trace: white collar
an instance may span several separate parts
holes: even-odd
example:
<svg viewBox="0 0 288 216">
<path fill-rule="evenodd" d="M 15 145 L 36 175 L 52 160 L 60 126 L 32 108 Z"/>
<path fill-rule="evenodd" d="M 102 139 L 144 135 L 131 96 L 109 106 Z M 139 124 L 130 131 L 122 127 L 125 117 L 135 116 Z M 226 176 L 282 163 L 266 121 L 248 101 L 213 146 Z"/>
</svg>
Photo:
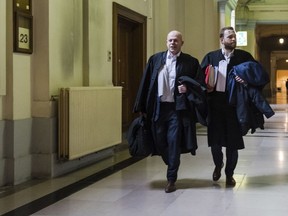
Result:
<svg viewBox="0 0 288 216">
<path fill-rule="evenodd" d="M 225 57 L 226 58 L 231 58 L 234 54 L 234 48 L 227 56 L 223 47 L 222 49 L 222 53 Z"/>
<path fill-rule="evenodd" d="M 167 53 L 167 58 L 170 59 L 179 57 L 181 53 L 181 51 L 179 52 L 175 55 L 173 55 L 169 50 Z"/>
</svg>

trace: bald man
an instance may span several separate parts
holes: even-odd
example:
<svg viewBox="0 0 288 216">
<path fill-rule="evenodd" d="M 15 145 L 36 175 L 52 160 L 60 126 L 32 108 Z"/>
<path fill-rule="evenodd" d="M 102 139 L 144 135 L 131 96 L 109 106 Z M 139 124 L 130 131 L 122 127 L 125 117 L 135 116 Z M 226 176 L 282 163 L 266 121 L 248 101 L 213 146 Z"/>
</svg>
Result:
<svg viewBox="0 0 288 216">
<path fill-rule="evenodd" d="M 190 88 L 184 84 L 179 82 L 179 77 L 184 76 L 191 78 L 204 84 L 204 79 L 197 76 L 201 74 L 199 60 L 188 54 L 183 53 L 181 49 L 184 43 L 181 32 L 174 30 L 168 33 L 166 42 L 168 50 L 154 54 L 150 57 L 147 64 L 141 81 L 133 111 L 145 116 L 152 131 L 154 143 L 154 151 L 151 155 L 160 155 L 167 166 L 167 174 L 166 172 L 167 183 L 164 192 L 169 193 L 176 191 L 176 185 L 177 175 L 180 163 L 180 157 L 181 153 L 190 153 L 194 155 L 197 148 L 196 131 L 196 120 L 192 110 L 187 105 L 187 95 L 191 94 Z"/>
</svg>

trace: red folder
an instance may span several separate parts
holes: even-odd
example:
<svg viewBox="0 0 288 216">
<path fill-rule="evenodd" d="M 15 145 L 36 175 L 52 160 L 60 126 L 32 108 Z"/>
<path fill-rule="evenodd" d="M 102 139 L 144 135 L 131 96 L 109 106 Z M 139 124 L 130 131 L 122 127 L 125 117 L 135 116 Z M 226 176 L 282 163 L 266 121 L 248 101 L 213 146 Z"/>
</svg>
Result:
<svg viewBox="0 0 288 216">
<path fill-rule="evenodd" d="M 205 74 L 205 83 L 206 83 L 208 87 L 213 88 L 215 87 L 217 79 L 217 73 L 218 71 L 214 69 L 215 68 L 211 65 L 209 65 L 206 67 Z"/>
</svg>

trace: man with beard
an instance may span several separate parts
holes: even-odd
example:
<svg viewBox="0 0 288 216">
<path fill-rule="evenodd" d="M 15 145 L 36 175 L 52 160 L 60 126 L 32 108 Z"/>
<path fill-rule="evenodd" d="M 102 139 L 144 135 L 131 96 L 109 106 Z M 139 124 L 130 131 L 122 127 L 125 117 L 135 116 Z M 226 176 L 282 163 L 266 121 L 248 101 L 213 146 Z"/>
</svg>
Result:
<svg viewBox="0 0 288 216">
<path fill-rule="evenodd" d="M 203 73 L 205 73 L 207 66 L 212 66 L 216 74 L 217 74 L 215 87 L 207 85 L 208 115 L 208 146 L 211 147 L 211 151 L 215 167 L 212 177 L 214 181 L 218 181 L 221 176 L 221 170 L 224 165 L 222 147 L 226 147 L 226 164 L 225 168 L 226 180 L 226 186 L 235 186 L 236 182 L 233 176 L 238 160 L 238 150 L 244 149 L 244 144 L 241 132 L 241 129 L 237 119 L 236 108 L 228 104 L 227 89 L 227 81 L 228 73 L 234 66 L 247 61 L 255 61 L 251 54 L 243 50 L 236 49 L 236 34 L 233 27 L 223 27 L 220 32 L 220 40 L 222 47 L 221 49 L 210 52 L 203 58 L 201 65 Z M 237 82 L 243 83 L 244 81 L 240 77 L 236 76 L 235 78 Z"/>
</svg>

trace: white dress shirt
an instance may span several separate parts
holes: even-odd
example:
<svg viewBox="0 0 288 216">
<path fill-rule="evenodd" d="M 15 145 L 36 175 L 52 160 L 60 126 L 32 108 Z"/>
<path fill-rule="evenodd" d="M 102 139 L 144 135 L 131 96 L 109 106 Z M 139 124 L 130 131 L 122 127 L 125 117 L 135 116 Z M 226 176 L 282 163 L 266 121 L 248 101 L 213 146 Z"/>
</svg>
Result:
<svg viewBox="0 0 288 216">
<path fill-rule="evenodd" d="M 226 85 L 227 67 L 230 61 L 230 60 L 234 53 L 234 49 L 231 53 L 228 54 L 230 55 L 225 55 L 225 53 L 223 49 L 222 48 L 222 52 L 225 58 L 225 60 L 221 60 L 219 63 L 217 70 L 218 70 L 217 75 L 216 91 L 221 92 L 225 92 L 226 86 Z"/>
<path fill-rule="evenodd" d="M 168 50 L 166 59 L 166 63 L 163 67 L 159 72 L 158 77 L 158 95 L 160 98 L 161 102 L 174 102 L 174 91 L 175 87 L 176 71 L 176 64 L 177 58 L 180 54 L 180 52 L 176 55 L 172 55 Z"/>
</svg>

